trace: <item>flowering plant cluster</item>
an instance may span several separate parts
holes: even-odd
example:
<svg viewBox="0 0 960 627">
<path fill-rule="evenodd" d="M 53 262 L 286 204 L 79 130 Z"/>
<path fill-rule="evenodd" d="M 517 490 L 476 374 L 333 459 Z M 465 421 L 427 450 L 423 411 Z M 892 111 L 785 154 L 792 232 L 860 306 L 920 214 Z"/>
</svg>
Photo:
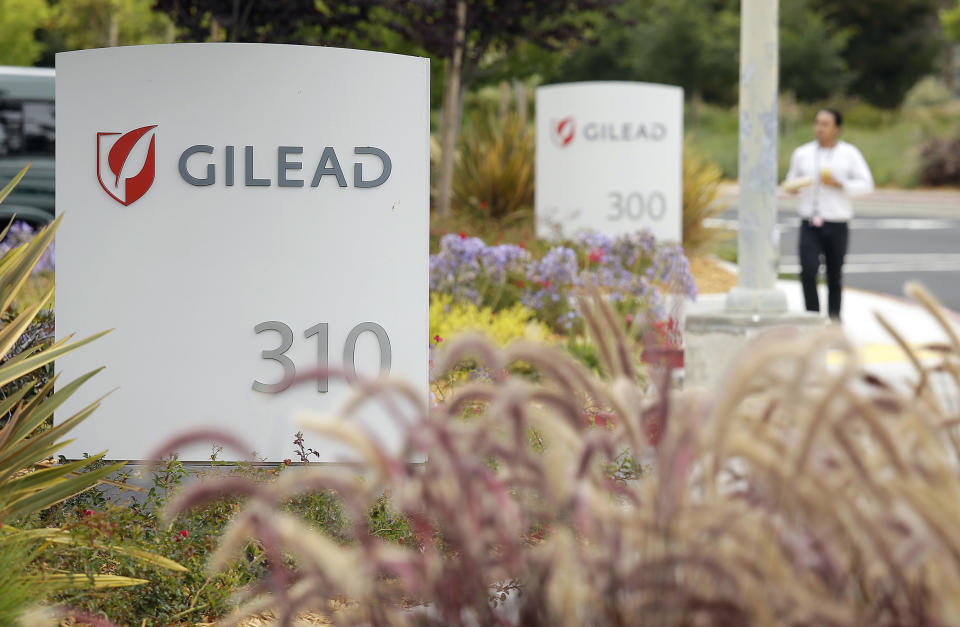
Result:
<svg viewBox="0 0 960 627">
<path fill-rule="evenodd" d="M 649 230 L 613 237 L 595 232 L 583 232 L 570 241 L 557 244 L 538 257 L 524 247 L 510 244 L 488 245 L 482 240 L 463 233 L 446 235 L 441 239 L 439 251 L 430 258 L 430 287 L 432 292 L 448 294 L 456 301 L 466 301 L 498 311 L 519 302 L 534 312 L 537 318 L 561 334 L 582 330 L 583 320 L 576 298 L 587 288 L 596 286 L 620 314 L 633 318 L 641 316 L 654 322 L 667 319 L 666 293 L 696 298 L 697 290 L 681 245 L 658 244 Z"/>
</svg>

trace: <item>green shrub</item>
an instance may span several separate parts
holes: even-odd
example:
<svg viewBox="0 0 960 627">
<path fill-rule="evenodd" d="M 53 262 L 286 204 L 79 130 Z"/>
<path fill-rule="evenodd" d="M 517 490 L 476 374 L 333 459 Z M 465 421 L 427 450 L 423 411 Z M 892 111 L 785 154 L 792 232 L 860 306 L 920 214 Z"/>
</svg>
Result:
<svg viewBox="0 0 960 627">
<path fill-rule="evenodd" d="M 102 614 L 121 625 L 165 625 L 182 621 L 195 622 L 220 616 L 232 609 L 231 594 L 254 580 L 259 566 L 256 560 L 260 554 L 252 544 L 248 549 L 247 559 L 214 576 L 206 573 L 205 564 L 217 538 L 240 505 L 240 499 L 227 497 L 185 514 L 165 525 L 158 521 L 157 510 L 174 493 L 188 473 L 178 461 L 170 460 L 155 474 L 155 483 L 144 501 L 131 500 L 125 503 L 114 503 L 99 490 L 92 490 L 65 503 L 48 521 L 68 530 L 75 541 L 75 550 L 43 555 L 43 560 L 57 568 L 85 573 L 89 577 L 112 574 L 146 579 L 150 581 L 134 589 L 98 590 L 72 590 L 60 594 L 59 602 L 95 614 Z M 171 558 L 185 567 L 185 572 L 176 572 L 143 563 L 130 552 L 145 550 Z"/>
<path fill-rule="evenodd" d="M 536 320 L 534 312 L 516 301 L 508 307 L 498 307 L 480 306 L 468 301 L 455 301 L 451 294 L 430 293 L 429 338 L 451 339 L 457 335 L 472 332 L 481 332 L 499 345 L 504 346 L 519 339 L 544 340 L 550 332 L 546 325 Z"/>
<path fill-rule="evenodd" d="M 230 465 L 212 460 L 219 471 L 191 471 L 176 459 L 169 459 L 154 469 L 153 485 L 142 498 L 116 502 L 99 489 L 89 490 L 27 521 L 36 527 L 55 524 L 68 531 L 73 541 L 69 550 L 48 550 L 38 556 L 50 568 L 81 573 L 88 577 L 103 577 L 108 574 L 150 580 L 134 589 L 74 589 L 61 591 L 56 598 L 61 604 L 126 625 L 164 625 L 218 620 L 235 608 L 235 597 L 262 577 L 269 562 L 259 542 L 247 542 L 241 554 L 218 573 L 206 569 L 219 538 L 243 506 L 245 498 L 229 494 L 162 522 L 159 511 L 182 490 L 188 480 L 210 479 L 210 475 L 251 481 L 267 486 L 288 474 L 297 477 L 307 469 L 292 466 L 290 459 L 276 467 L 258 467 L 247 464 Z M 417 542 L 406 518 L 393 508 L 388 497 L 382 494 L 370 507 L 363 519 L 348 519 L 341 499 L 331 490 L 294 494 L 279 505 L 280 511 L 337 544 L 353 542 L 353 527 L 367 528 L 373 536 L 402 545 Z M 183 572 L 175 572 L 138 557 L 143 550 L 169 557 L 186 567 Z M 294 452 L 305 463 L 310 451 L 300 444 Z M 86 470 L 94 470 L 103 466 L 102 461 L 92 460 Z M 118 481 L 127 482 L 123 474 Z"/>
<path fill-rule="evenodd" d="M 455 162 L 453 189 L 454 210 L 474 220 L 490 220 L 502 222 L 531 220 L 534 198 L 534 160 L 535 138 L 525 116 L 509 110 L 502 116 L 492 113 L 478 113 L 463 129 Z"/>
<path fill-rule="evenodd" d="M 939 78 L 935 76 L 927 76 L 916 83 L 906 94 L 902 107 L 904 110 L 943 105 L 949 103 L 954 99 L 954 95 L 950 88 Z"/>
<path fill-rule="evenodd" d="M 921 149 L 921 160 L 920 183 L 927 185 L 951 185 L 956 186 L 960 185 L 960 136 L 950 138 L 932 137 L 925 141 Z"/>
</svg>

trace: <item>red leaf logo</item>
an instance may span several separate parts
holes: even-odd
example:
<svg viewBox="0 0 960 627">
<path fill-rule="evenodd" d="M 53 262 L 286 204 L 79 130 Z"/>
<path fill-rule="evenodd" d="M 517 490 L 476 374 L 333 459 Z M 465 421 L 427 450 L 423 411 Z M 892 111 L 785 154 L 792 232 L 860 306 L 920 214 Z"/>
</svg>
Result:
<svg viewBox="0 0 960 627">
<path fill-rule="evenodd" d="M 566 117 L 552 122 L 551 126 L 553 131 L 551 135 L 555 143 L 560 147 L 566 147 L 572 142 L 575 136 L 576 126 L 575 119 L 571 116 Z"/>
<path fill-rule="evenodd" d="M 151 187 L 155 177 L 155 151 L 156 133 L 151 133 L 143 166 L 137 174 L 125 178 L 121 185 L 121 174 L 135 146 L 158 125 L 153 125 L 135 129 L 124 134 L 113 132 L 101 132 L 97 134 L 97 175 L 102 188 L 113 198 L 123 205 L 128 206 L 143 196 Z M 101 160 L 104 144 L 108 144 L 113 137 L 118 136 L 107 151 L 105 165 Z M 113 176 L 106 177 L 110 185 L 105 184 L 103 168 L 104 164 Z"/>
</svg>

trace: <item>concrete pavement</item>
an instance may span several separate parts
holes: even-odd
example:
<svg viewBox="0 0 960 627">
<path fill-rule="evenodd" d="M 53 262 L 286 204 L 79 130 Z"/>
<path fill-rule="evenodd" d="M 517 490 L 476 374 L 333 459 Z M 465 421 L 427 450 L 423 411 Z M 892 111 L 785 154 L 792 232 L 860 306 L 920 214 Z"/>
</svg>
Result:
<svg viewBox="0 0 960 627">
<path fill-rule="evenodd" d="M 949 341 L 947 334 L 925 307 L 908 299 L 847 287 L 843 293 L 841 319 L 844 332 L 856 351 L 866 370 L 891 382 L 902 384 L 917 380 L 916 372 L 906 355 L 876 319 L 875 312 L 882 314 L 913 348 L 931 344 L 943 344 Z M 789 310 L 799 312 L 805 309 L 800 281 L 780 280 L 777 287 L 786 294 Z M 726 294 L 705 294 L 688 306 L 687 313 L 722 308 L 726 298 Z M 947 309 L 947 318 L 960 335 L 960 314 Z M 939 359 L 937 352 L 925 350 L 919 353 L 923 361 Z M 826 287 L 820 285 L 821 307 L 826 303 Z M 828 355 L 828 363 L 838 363 L 842 355 Z M 946 385 L 946 378 L 937 385 Z M 952 393 L 950 397 L 957 399 L 957 393 Z"/>
</svg>

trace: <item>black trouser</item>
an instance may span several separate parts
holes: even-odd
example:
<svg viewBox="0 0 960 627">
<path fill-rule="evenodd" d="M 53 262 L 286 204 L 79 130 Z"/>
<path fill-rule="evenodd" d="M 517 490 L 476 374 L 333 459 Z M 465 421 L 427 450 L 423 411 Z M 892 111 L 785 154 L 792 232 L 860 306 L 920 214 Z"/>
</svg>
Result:
<svg viewBox="0 0 960 627">
<path fill-rule="evenodd" d="M 799 242 L 799 255 L 801 267 L 801 279 L 807 311 L 820 312 L 817 288 L 817 278 L 819 271 L 821 253 L 825 259 L 828 290 L 828 312 L 831 318 L 839 319 L 841 306 L 842 267 L 848 244 L 848 222 L 824 222 L 821 227 L 815 227 L 805 218 L 801 226 Z"/>
</svg>

